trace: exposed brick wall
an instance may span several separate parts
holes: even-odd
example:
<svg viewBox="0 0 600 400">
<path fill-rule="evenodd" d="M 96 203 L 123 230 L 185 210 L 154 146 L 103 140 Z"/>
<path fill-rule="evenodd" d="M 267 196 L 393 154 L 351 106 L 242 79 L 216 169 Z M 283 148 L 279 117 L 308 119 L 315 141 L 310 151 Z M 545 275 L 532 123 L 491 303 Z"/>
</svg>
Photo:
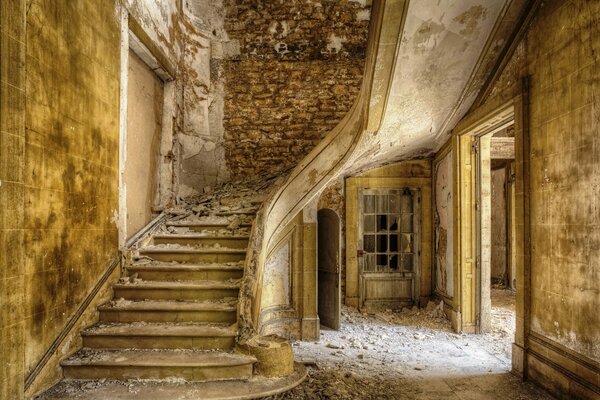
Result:
<svg viewBox="0 0 600 400">
<path fill-rule="evenodd" d="M 225 27 L 231 39 L 239 42 L 240 54 L 222 62 L 221 71 L 225 84 L 225 97 L 224 134 L 227 164 L 233 176 L 269 175 L 292 167 L 310 151 L 346 114 L 358 95 L 365 58 L 369 10 L 356 1 L 335 1 L 323 0 L 310 3 L 295 0 L 260 2 L 245 0 L 232 0 L 228 7 Z"/>
</svg>

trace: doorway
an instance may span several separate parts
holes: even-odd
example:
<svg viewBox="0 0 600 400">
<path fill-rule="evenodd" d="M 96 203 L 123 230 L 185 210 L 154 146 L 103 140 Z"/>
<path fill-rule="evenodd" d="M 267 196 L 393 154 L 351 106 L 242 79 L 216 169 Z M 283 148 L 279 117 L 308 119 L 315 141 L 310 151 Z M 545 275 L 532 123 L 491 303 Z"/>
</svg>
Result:
<svg viewBox="0 0 600 400">
<path fill-rule="evenodd" d="M 175 107 L 175 68 L 171 61 L 145 32 L 137 21 L 129 15 L 126 9 L 122 9 L 120 17 L 122 26 L 120 47 L 121 53 L 120 99 L 119 172 L 119 246 L 124 248 L 129 246 L 151 221 L 153 217 L 167 205 L 172 195 L 172 154 Z"/>
<path fill-rule="evenodd" d="M 476 186 L 477 198 L 475 203 L 477 226 L 477 241 L 478 315 L 478 324 L 477 331 L 482 332 L 491 332 L 493 328 L 492 298 L 493 294 L 502 296 L 507 294 L 496 290 L 504 288 L 506 284 L 513 280 L 514 273 L 511 268 L 512 252 L 511 241 L 509 237 L 512 223 L 510 216 L 515 215 L 511 209 L 513 202 L 509 202 L 510 182 L 510 168 L 515 156 L 514 141 L 514 127 L 512 123 L 507 126 L 502 125 L 486 133 L 476 137 L 474 149 L 477 162 L 475 182 Z M 502 287 L 495 287 L 500 283 Z"/>
<path fill-rule="evenodd" d="M 157 188 L 157 166 L 162 126 L 163 108 L 163 82 L 140 57 L 130 50 L 128 66 L 127 109 L 127 145 L 124 172 L 124 183 L 126 190 L 126 238 L 130 238 L 152 220 L 152 208 L 155 198 L 155 192 Z"/>
<path fill-rule="evenodd" d="M 322 209 L 318 211 L 318 282 L 318 313 L 321 325 L 337 330 L 340 328 L 340 300 L 341 296 L 340 279 L 340 219 L 336 212 L 330 209 Z"/>
<path fill-rule="evenodd" d="M 359 240 L 359 309 L 364 310 L 397 309 L 414 304 L 419 295 L 418 275 L 419 271 L 419 210 L 420 197 L 418 189 L 406 188 L 402 189 L 363 189 L 360 195 Z"/>
</svg>

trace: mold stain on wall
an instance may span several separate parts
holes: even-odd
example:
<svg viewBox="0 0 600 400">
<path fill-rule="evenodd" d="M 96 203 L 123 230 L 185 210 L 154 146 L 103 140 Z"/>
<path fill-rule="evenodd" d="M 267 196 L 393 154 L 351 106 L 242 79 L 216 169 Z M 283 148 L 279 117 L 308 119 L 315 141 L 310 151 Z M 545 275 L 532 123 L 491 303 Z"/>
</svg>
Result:
<svg viewBox="0 0 600 400">
<path fill-rule="evenodd" d="M 119 33 L 114 2 L 17 0 L 2 3 L 2 43 L 10 36 L 15 45 L 15 52 L 6 53 L 14 69 L 2 70 L 2 98 L 4 103 L 9 83 L 17 89 L 18 99 L 2 105 L 2 113 L 14 116 L 14 121 L 2 117 L 2 160 L 10 153 L 11 165 L 1 164 L 0 206 L 2 210 L 2 237 L 1 248 L 3 271 L 0 281 L 0 290 L 2 294 L 1 347 L 15 349 L 1 354 L 4 373 L 0 376 L 0 397 L 14 399 L 23 397 L 24 379 L 32 370 L 117 252 L 117 229 L 112 221 L 113 211 L 118 208 L 118 201 Z M 7 137 L 15 138 L 9 147 Z M 3 265 L 14 265 L 8 271 Z"/>
</svg>

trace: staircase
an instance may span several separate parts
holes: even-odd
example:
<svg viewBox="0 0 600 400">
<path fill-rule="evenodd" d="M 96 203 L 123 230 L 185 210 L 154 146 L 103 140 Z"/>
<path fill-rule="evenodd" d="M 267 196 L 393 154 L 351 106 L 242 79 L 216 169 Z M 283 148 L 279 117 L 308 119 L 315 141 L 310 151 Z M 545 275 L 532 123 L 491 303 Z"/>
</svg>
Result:
<svg viewBox="0 0 600 400">
<path fill-rule="evenodd" d="M 237 333 L 237 306 L 244 261 L 249 239 L 249 212 L 226 212 L 217 216 L 223 219 L 241 218 L 245 223 L 220 223 L 196 221 L 168 221 L 145 240 L 131 263 L 126 266 L 125 275 L 114 287 L 114 300 L 99 307 L 99 323 L 82 332 L 83 349 L 61 362 L 65 378 L 79 380 L 169 379 L 194 381 L 249 380 L 252 376 L 255 358 L 234 352 Z"/>
</svg>

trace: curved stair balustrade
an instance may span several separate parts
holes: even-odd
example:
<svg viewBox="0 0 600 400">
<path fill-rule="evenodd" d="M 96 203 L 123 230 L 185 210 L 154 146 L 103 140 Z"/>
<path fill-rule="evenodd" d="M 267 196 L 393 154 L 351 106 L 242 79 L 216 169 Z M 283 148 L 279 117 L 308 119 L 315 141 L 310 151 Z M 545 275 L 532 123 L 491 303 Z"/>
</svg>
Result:
<svg viewBox="0 0 600 400">
<path fill-rule="evenodd" d="M 365 67 L 360 93 L 352 108 L 342 120 L 291 172 L 281 183 L 274 186 L 258 213 L 251 235 L 251 244 L 245 266 L 246 278 L 241 299 L 238 319 L 243 337 L 249 337 L 260 330 L 259 321 L 263 272 L 268 253 L 273 251 L 278 235 L 304 207 L 334 179 L 342 174 L 352 163 L 355 157 L 368 142 L 368 137 L 375 134 L 380 126 L 384 115 L 394 69 L 397 51 L 401 36 L 408 6 L 408 0 L 374 0 L 372 9 Z"/>
</svg>

